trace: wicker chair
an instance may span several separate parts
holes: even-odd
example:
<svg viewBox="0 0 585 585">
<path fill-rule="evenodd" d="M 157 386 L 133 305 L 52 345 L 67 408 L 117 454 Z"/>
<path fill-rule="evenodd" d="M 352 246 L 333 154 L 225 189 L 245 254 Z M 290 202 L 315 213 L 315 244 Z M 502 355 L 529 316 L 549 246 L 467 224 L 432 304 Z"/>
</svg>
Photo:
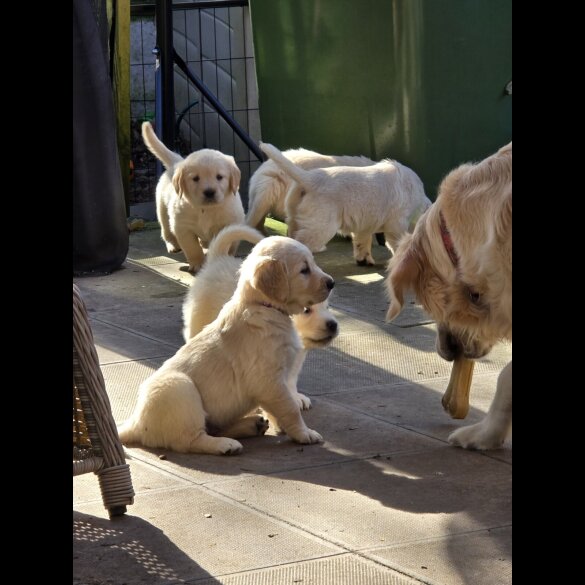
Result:
<svg viewBox="0 0 585 585">
<path fill-rule="evenodd" d="M 73 284 L 73 476 L 93 472 L 98 476 L 103 502 L 111 517 L 125 514 L 127 505 L 133 504 L 134 495 L 129 466 L 125 461 L 124 453 L 113 418 L 101 370 L 99 364 L 86 309 L 77 286 Z"/>
</svg>

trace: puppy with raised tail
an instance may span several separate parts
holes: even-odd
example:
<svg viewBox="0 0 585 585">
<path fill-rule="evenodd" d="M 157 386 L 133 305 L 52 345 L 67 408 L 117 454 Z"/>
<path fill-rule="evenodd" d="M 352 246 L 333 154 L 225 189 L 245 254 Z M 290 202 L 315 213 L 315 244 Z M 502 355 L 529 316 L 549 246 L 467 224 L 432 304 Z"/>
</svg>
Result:
<svg viewBox="0 0 585 585">
<path fill-rule="evenodd" d="M 224 304 L 232 297 L 237 285 L 241 260 L 228 255 L 230 249 L 235 242 L 242 240 L 255 244 L 265 238 L 259 231 L 247 226 L 233 225 L 222 229 L 210 244 L 204 266 L 192 281 L 183 306 L 183 320 L 184 324 L 183 335 L 186 342 L 193 337 L 216 318 Z M 327 347 L 338 334 L 338 322 L 328 308 L 328 300 L 306 307 L 302 313 L 292 315 L 293 323 L 303 345 L 290 372 L 288 384 L 291 392 L 301 409 L 310 409 L 311 399 L 298 391 L 297 383 L 308 349 Z"/>
<path fill-rule="evenodd" d="M 268 426 L 261 415 L 250 414 L 260 407 L 278 422 L 278 426 L 296 442 L 308 444 L 322 441 L 321 435 L 305 425 L 296 401 L 289 390 L 288 379 L 300 348 L 300 342 L 290 316 L 327 299 L 334 284 L 334 280 L 317 266 L 311 253 L 303 244 L 286 237 L 277 236 L 264 239 L 257 244 L 242 264 L 236 292 L 222 308 L 217 318 L 183 346 L 141 385 L 137 404 L 131 417 L 118 430 L 124 444 L 138 443 L 148 447 L 161 447 L 175 451 L 220 454 L 240 453 L 243 445 L 235 439 L 263 434 Z"/>
<path fill-rule="evenodd" d="M 387 245 L 391 251 L 395 250 L 402 235 L 413 228 L 418 217 L 432 204 L 425 194 L 421 180 L 412 170 L 397 162 L 388 159 L 365 167 L 339 166 L 306 170 L 290 161 L 275 147 L 262 142 L 259 147 L 295 182 L 286 195 L 285 204 L 289 235 L 308 246 L 314 252 L 324 251 L 326 243 L 338 233 L 352 236 L 354 257 L 358 265 L 374 265 L 371 249 L 373 234 L 383 232 Z"/>
<path fill-rule="evenodd" d="M 226 225 L 244 222 L 245 215 L 239 191 L 241 174 L 233 157 L 212 149 L 202 149 L 192 153 L 184 159 L 180 155 L 169 150 L 157 137 L 149 121 L 142 124 L 142 134 L 144 142 L 152 154 L 162 162 L 166 169 L 159 179 L 156 190 L 156 203 L 157 215 L 161 228 L 161 237 L 165 241 L 168 253 L 183 250 L 192 273 L 198 271 L 204 260 L 203 247 L 207 247 L 209 241 Z M 230 253 L 235 253 L 235 247 Z"/>
<path fill-rule="evenodd" d="M 249 208 L 246 217 L 246 223 L 262 232 L 266 216 L 270 214 L 281 221 L 286 221 L 285 196 L 294 181 L 288 174 L 282 171 L 274 161 L 270 159 L 263 162 L 250 179 L 248 192 Z M 306 170 L 336 166 L 367 166 L 375 164 L 373 160 L 363 156 L 347 156 L 325 155 L 303 148 L 291 149 L 281 152 L 285 157 L 295 164 Z"/>
</svg>

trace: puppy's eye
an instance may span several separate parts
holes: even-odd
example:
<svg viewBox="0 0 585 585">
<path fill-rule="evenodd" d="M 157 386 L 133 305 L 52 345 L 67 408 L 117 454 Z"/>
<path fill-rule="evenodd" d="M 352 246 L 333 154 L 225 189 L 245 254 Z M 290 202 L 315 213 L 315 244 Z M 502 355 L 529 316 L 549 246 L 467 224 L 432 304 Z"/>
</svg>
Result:
<svg viewBox="0 0 585 585">
<path fill-rule="evenodd" d="M 312 313 L 312 309 L 310 307 L 306 307 L 305 309 L 304 307 L 304 314 L 310 314 Z"/>
<path fill-rule="evenodd" d="M 310 268 L 307 266 L 302 269 L 301 269 L 300 273 L 306 275 L 310 274 L 311 272 Z"/>
<path fill-rule="evenodd" d="M 481 301 L 481 294 L 469 288 L 468 293 L 469 298 L 472 303 L 478 305 Z"/>
<path fill-rule="evenodd" d="M 201 178 L 197 175 L 193 177 L 193 181 L 196 182 L 198 182 L 200 179 Z"/>
<path fill-rule="evenodd" d="M 219 174 L 216 177 L 217 180 L 220 181 L 223 179 L 223 175 Z"/>
<path fill-rule="evenodd" d="M 301 197 L 305 195 L 306 193 L 305 189 L 301 189 L 300 194 Z"/>
</svg>

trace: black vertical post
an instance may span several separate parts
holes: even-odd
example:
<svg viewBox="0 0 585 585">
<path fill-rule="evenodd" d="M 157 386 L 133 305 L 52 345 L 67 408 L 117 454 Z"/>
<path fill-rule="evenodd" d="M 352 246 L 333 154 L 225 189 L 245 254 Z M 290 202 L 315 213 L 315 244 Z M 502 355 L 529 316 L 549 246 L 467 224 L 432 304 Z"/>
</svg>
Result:
<svg viewBox="0 0 585 585">
<path fill-rule="evenodd" d="M 160 80 L 160 92 L 157 96 L 156 129 L 158 135 L 169 149 L 174 150 L 175 142 L 174 130 L 175 120 L 174 81 L 173 56 L 173 33 L 172 0 L 156 0 L 156 29 Z"/>
</svg>

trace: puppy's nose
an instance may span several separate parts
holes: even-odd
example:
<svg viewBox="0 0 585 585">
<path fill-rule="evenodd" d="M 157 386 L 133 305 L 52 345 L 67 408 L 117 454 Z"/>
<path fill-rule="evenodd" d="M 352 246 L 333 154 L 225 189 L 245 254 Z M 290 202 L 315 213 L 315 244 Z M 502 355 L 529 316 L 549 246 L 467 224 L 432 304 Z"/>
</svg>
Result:
<svg viewBox="0 0 585 585">
<path fill-rule="evenodd" d="M 326 280 L 326 285 L 329 291 L 333 289 L 335 285 L 335 281 L 331 278 L 330 278 Z"/>
<path fill-rule="evenodd" d="M 208 199 L 212 199 L 215 195 L 215 190 L 213 189 L 207 189 L 203 191 L 204 196 Z"/>
<path fill-rule="evenodd" d="M 326 322 L 326 326 L 328 330 L 331 334 L 337 334 L 338 324 L 335 320 L 330 320 Z"/>
</svg>

